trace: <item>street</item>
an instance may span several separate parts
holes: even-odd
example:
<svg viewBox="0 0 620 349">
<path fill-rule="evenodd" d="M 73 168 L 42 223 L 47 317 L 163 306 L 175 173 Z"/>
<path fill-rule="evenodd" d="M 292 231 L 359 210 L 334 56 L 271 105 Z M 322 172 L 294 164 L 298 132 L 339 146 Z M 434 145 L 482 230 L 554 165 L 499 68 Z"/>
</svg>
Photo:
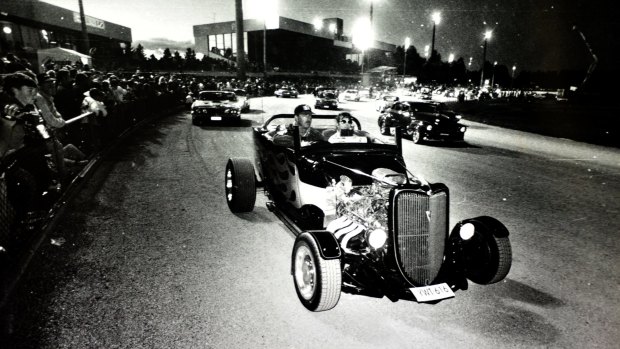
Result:
<svg viewBox="0 0 620 349">
<path fill-rule="evenodd" d="M 162 118 L 120 145 L 98 166 L 96 173 L 40 249 L 15 293 L 12 307 L 14 332 L 8 347 L 27 348 L 363 348 L 515 348 L 519 347 L 614 348 L 620 339 L 620 274 L 617 267 L 620 257 L 620 152 L 616 149 L 597 147 L 469 122 L 464 145 L 420 144 L 403 140 L 407 168 L 431 182 L 444 182 L 450 189 L 450 229 L 458 220 L 483 215 L 494 216 L 511 230 L 513 266 L 505 281 L 485 287 L 471 283 L 468 290 L 456 292 L 456 297 L 433 305 L 343 294 L 333 311 L 310 313 L 298 302 L 289 268 L 294 236 L 265 206 L 267 198 L 260 192 L 253 212 L 235 215 L 229 211 L 224 195 L 224 170 L 228 157 L 254 157 L 250 126 L 257 126 L 274 113 L 291 113 L 300 102 L 315 106 L 311 95 L 294 99 L 259 98 L 251 100 L 251 112 L 244 114 L 240 125 L 192 127 L 189 111 Z M 359 118 L 364 129 L 378 134 L 374 101 L 341 103 L 341 107 Z"/>
</svg>

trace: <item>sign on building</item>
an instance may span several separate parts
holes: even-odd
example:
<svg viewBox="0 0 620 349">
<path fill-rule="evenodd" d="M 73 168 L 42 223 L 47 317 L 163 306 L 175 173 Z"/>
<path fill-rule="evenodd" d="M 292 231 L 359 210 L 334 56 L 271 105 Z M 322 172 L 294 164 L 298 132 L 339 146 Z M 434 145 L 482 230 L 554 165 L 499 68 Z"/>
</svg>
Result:
<svg viewBox="0 0 620 349">
<path fill-rule="evenodd" d="M 102 20 L 93 17 L 87 16 L 85 16 L 86 24 L 88 26 L 100 29 L 105 30 L 105 22 Z M 76 12 L 73 12 L 73 18 L 75 23 L 81 23 L 81 21 L 80 14 Z"/>
</svg>

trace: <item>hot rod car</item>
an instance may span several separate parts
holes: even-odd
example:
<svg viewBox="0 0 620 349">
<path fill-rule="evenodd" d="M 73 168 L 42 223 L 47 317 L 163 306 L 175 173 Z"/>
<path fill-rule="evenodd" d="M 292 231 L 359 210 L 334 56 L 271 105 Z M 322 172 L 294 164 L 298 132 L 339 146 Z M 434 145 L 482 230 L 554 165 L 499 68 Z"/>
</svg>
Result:
<svg viewBox="0 0 620 349">
<path fill-rule="evenodd" d="M 299 128 L 293 127 L 295 145 L 288 147 L 273 144 L 272 138 L 294 115 L 274 115 L 260 127 L 252 128 L 256 159 L 232 158 L 228 160 L 225 171 L 225 193 L 229 209 L 235 213 L 252 211 L 255 204 L 257 188 L 262 188 L 270 201 L 266 205 L 296 236 L 292 253 L 291 271 L 298 298 L 305 307 L 312 311 L 330 310 L 338 303 L 341 292 L 377 297 L 386 297 L 393 301 L 401 299 L 432 303 L 454 296 L 454 291 L 468 289 L 468 280 L 478 284 L 492 284 L 505 278 L 513 264 L 508 230 L 501 222 L 487 215 L 460 221 L 449 232 L 449 190 L 444 184 L 427 182 L 407 170 L 402 154 L 402 141 L 398 131 L 395 137 L 376 138 L 362 132 L 359 121 L 354 119 L 355 132 L 350 136 L 343 136 L 336 140 L 309 142 L 299 138 Z M 315 115 L 313 125 L 325 123 L 325 133 L 335 126 L 335 116 Z"/>
</svg>

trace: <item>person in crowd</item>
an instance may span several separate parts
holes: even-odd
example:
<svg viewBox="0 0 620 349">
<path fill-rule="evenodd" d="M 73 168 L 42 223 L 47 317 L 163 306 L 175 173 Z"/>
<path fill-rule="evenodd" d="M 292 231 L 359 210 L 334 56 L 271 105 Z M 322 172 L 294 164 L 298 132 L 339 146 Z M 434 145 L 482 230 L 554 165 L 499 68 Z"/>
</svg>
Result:
<svg viewBox="0 0 620 349">
<path fill-rule="evenodd" d="M 102 125 L 104 124 L 102 120 L 108 115 L 107 110 L 103 101 L 105 96 L 98 88 L 91 88 L 90 90 L 84 93 L 84 97 L 81 105 L 82 113 L 92 113 L 92 115 L 84 118 L 80 121 L 80 128 L 82 131 L 82 149 L 88 149 L 92 153 L 101 147 L 102 138 L 108 137 L 107 136 Z"/>
<path fill-rule="evenodd" d="M 36 80 L 25 74 L 17 72 L 5 76 L 3 80 L 3 94 L 0 105 L 1 120 L 0 131 L 0 152 L 3 168 L 7 169 L 8 196 L 19 217 L 35 209 L 38 196 L 51 191 L 59 191 L 60 189 L 55 176 L 48 164 L 46 156 L 49 148 L 49 137 L 39 110 L 34 104 L 38 86 Z"/>
<path fill-rule="evenodd" d="M 301 138 L 301 141 L 311 142 L 320 141 L 325 141 L 326 139 L 321 132 L 312 127 L 312 117 L 313 113 L 311 107 L 305 104 L 300 104 L 294 110 L 294 125 L 299 127 L 299 134 Z M 290 125 L 281 131 L 277 130 L 273 131 L 268 135 L 272 137 L 274 144 L 291 147 L 294 143 L 294 138 L 293 140 L 294 130 L 293 125 Z"/>
<path fill-rule="evenodd" d="M 56 90 L 56 80 L 47 73 L 43 74 L 39 74 L 38 79 L 39 90 L 35 99 L 35 104 L 40 111 L 49 132 L 52 141 L 50 151 L 54 156 L 57 171 L 61 179 L 66 179 L 69 174 L 67 167 L 69 165 L 74 171 L 77 166 L 85 164 L 86 158 L 85 154 L 72 144 L 63 145 L 61 139 L 61 129 L 66 126 L 66 122 L 57 110 L 54 103 L 54 97 Z"/>
</svg>

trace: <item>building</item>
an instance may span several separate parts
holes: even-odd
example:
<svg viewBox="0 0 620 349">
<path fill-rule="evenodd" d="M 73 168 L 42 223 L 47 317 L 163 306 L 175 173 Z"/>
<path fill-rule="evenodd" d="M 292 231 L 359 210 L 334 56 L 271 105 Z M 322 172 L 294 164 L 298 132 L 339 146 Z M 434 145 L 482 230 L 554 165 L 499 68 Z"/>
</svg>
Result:
<svg viewBox="0 0 620 349">
<path fill-rule="evenodd" d="M 77 53 L 86 54 L 102 61 L 110 60 L 114 53 L 131 46 L 132 38 L 130 28 L 85 15 L 86 26 L 88 34 L 88 44 L 83 38 L 80 15 L 79 13 L 43 2 L 32 0 L 20 0 L 18 1 L 0 1 L 0 56 L 13 53 L 34 63 L 41 70 L 41 65 L 47 63 L 51 60 L 65 60 L 72 57 L 84 63 L 84 56 Z M 49 50 L 53 48 L 61 48 L 64 50 Z"/>
<path fill-rule="evenodd" d="M 350 37 L 343 35 L 343 20 L 339 18 L 329 18 L 313 24 L 303 22 L 288 18 L 278 16 L 267 20 L 246 19 L 243 23 L 244 49 L 251 67 L 258 71 L 262 71 L 266 62 L 267 71 L 289 71 L 293 72 L 324 71 L 358 71 L 361 60 L 361 52 L 354 46 Z M 236 43 L 236 21 L 197 25 L 193 27 L 196 52 L 210 52 L 230 57 L 235 56 L 238 49 Z M 389 63 L 392 54 L 397 47 L 391 44 L 375 41 L 366 52 L 366 64 L 384 65 Z M 262 48 L 266 45 L 267 51 Z"/>
</svg>

